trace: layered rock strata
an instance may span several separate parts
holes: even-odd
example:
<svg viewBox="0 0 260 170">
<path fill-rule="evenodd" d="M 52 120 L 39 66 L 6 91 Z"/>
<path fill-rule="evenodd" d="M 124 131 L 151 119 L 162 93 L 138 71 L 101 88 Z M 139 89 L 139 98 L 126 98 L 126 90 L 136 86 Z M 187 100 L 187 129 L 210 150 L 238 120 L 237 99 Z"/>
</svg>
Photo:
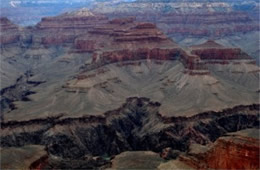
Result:
<svg viewBox="0 0 260 170">
<path fill-rule="evenodd" d="M 250 134 L 239 134 L 239 132 L 222 137 L 216 140 L 211 146 L 207 147 L 205 146 L 191 145 L 190 150 L 187 155 L 183 155 L 179 157 L 180 161 L 195 169 L 259 169 L 259 135 L 258 137 L 259 129 L 248 129 L 242 131 Z M 249 136 L 252 131 L 257 136 Z"/>
</svg>

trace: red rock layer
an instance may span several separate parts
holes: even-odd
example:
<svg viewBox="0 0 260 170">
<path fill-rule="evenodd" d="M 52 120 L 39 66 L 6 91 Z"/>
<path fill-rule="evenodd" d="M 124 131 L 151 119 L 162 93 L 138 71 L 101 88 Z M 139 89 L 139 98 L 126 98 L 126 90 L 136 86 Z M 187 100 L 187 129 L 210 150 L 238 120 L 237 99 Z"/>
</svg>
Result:
<svg viewBox="0 0 260 170">
<path fill-rule="evenodd" d="M 225 36 L 234 35 L 238 33 L 245 33 L 255 31 L 259 31 L 259 26 L 258 22 L 254 21 L 247 13 L 243 12 L 212 12 L 208 11 L 200 12 L 202 11 L 189 13 L 185 12 L 181 13 L 173 13 L 158 12 L 157 9 L 155 13 L 148 10 L 144 7 L 143 11 L 133 11 L 126 13 L 116 12 L 112 13 L 108 13 L 107 15 L 118 16 L 136 16 L 137 20 L 146 21 L 152 22 L 157 24 L 159 28 L 163 30 L 167 35 L 172 34 L 180 34 L 186 36 L 190 35 L 194 36 L 203 37 L 203 36 L 210 37 L 208 36 L 215 37 L 220 37 Z"/>
<path fill-rule="evenodd" d="M 206 70 L 207 68 L 204 62 L 200 60 L 200 57 L 193 55 L 195 56 L 191 56 L 185 55 L 187 56 L 183 56 L 181 59 L 182 62 L 187 69 L 192 70 Z"/>
<path fill-rule="evenodd" d="M 177 24 L 184 24 L 182 23 L 191 24 L 214 24 L 232 22 L 249 22 L 252 20 L 251 19 L 246 13 L 240 12 L 212 12 L 204 13 L 206 12 L 202 13 L 191 13 L 193 14 L 187 13 L 173 13 L 165 14 L 162 19 L 161 22 Z"/>
<path fill-rule="evenodd" d="M 110 21 L 108 22 L 111 24 L 120 24 L 120 25 L 129 23 L 133 23 L 136 19 L 135 17 L 128 17 L 126 18 L 117 18 Z"/>
<path fill-rule="evenodd" d="M 93 60 L 93 62 L 101 61 L 105 62 L 112 63 L 123 61 L 136 60 L 148 59 L 165 60 L 175 60 L 179 58 L 181 55 L 181 57 L 186 55 L 185 52 L 178 48 L 174 49 L 165 49 L 155 48 L 151 49 L 145 48 L 140 48 L 136 50 L 122 49 L 124 50 L 114 51 L 109 51 L 102 53 L 99 57 L 98 55 L 94 55 Z"/>
<path fill-rule="evenodd" d="M 191 52 L 192 54 L 200 57 L 200 59 L 205 60 L 211 60 L 206 62 L 213 63 L 226 64 L 228 60 L 235 60 L 248 59 L 252 59 L 251 57 L 240 49 L 238 48 L 230 48 L 224 47 L 221 45 L 212 40 L 208 40 L 207 42 L 197 45 L 191 46 Z"/>
<path fill-rule="evenodd" d="M 210 48 L 212 49 L 198 49 L 192 50 L 192 54 L 194 54 L 198 56 L 203 60 L 229 60 L 246 59 L 251 59 L 251 57 L 249 56 L 240 49 L 236 48 L 228 48 L 222 49 L 224 48 L 219 49 L 215 48 Z"/>
<path fill-rule="evenodd" d="M 53 17 L 43 18 L 41 22 L 36 25 L 36 29 L 34 33 L 36 35 L 34 39 L 40 39 L 40 43 L 41 43 L 48 46 L 49 45 L 60 45 L 68 43 L 74 43 L 75 38 L 81 35 L 85 34 L 92 28 L 96 25 L 100 23 L 106 22 L 108 21 L 107 17 L 101 16 L 80 16 L 60 15 L 62 16 Z"/>
<path fill-rule="evenodd" d="M 163 29 L 167 34 L 180 34 L 184 35 L 203 36 L 209 36 L 220 37 L 225 36 L 232 35 L 236 33 L 244 33 L 254 31 L 259 31 L 259 27 L 258 23 L 254 22 L 246 13 L 240 12 L 211 12 L 205 13 L 195 13 L 191 14 L 183 13 L 176 14 L 176 13 L 163 14 L 155 17 L 155 22 L 159 24 L 159 27 Z M 164 24 L 169 25 L 166 27 L 164 27 Z"/>
<path fill-rule="evenodd" d="M 62 29 L 86 29 L 92 26 L 96 23 L 103 21 L 107 21 L 108 19 L 107 17 L 103 16 L 59 16 L 55 17 L 51 17 L 43 18 L 40 23 L 37 24 L 37 28 L 40 29 L 53 29 L 57 28 Z"/>
<path fill-rule="evenodd" d="M 76 39 L 74 44 L 76 49 L 80 52 L 100 50 L 109 49 L 115 49 L 119 50 L 126 49 L 151 48 L 158 48 L 165 47 L 170 48 L 177 47 L 177 44 L 176 44 L 165 36 L 162 32 L 158 30 L 154 24 L 148 23 L 139 23 L 135 21 L 131 17 L 129 18 L 119 19 L 115 19 L 106 23 L 100 24 L 90 29 L 86 35 L 81 36 Z"/>
<path fill-rule="evenodd" d="M 230 137 L 222 137 L 217 140 L 214 144 L 209 151 L 203 153 L 203 152 L 195 154 L 191 154 L 184 156 L 180 156 L 180 160 L 190 166 L 196 169 L 260 169 L 259 162 L 259 139 L 241 136 L 232 136 Z"/>
<path fill-rule="evenodd" d="M 244 137 L 240 136 L 242 137 L 236 137 L 235 139 L 231 138 L 227 140 L 223 138 L 221 138 L 217 141 L 216 145 L 207 156 L 207 161 L 209 168 L 217 169 L 221 168 L 222 169 L 259 169 L 259 140 L 247 137 Z"/>
<path fill-rule="evenodd" d="M 155 24 L 144 22 L 137 22 L 134 17 L 130 17 L 118 19 L 114 19 L 109 21 L 107 17 L 100 15 L 79 16 L 77 15 L 64 14 L 56 17 L 43 18 L 41 22 L 31 29 L 26 29 L 26 31 L 31 33 L 33 43 L 38 43 L 47 47 L 49 46 L 56 45 L 66 46 L 71 48 L 70 52 L 84 53 L 87 52 L 93 53 L 93 63 L 97 63 L 100 65 L 122 61 L 145 59 L 170 60 L 180 59 L 187 71 L 185 73 L 193 75 L 201 75 L 208 74 L 206 64 L 203 60 L 218 60 L 222 61 L 238 59 L 249 59 L 250 57 L 240 49 L 234 48 L 225 48 L 213 41 L 209 41 L 203 44 L 191 48 L 191 55 L 189 55 L 174 42 L 168 38 L 164 33 L 157 28 Z M 1 34 L 1 42 L 6 44 L 8 43 L 19 42 L 20 34 L 13 34 L 16 30 L 18 33 L 18 27 L 13 24 L 5 18 L 0 20 L 5 34 Z M 205 72 L 197 72 L 201 70 Z"/>
</svg>

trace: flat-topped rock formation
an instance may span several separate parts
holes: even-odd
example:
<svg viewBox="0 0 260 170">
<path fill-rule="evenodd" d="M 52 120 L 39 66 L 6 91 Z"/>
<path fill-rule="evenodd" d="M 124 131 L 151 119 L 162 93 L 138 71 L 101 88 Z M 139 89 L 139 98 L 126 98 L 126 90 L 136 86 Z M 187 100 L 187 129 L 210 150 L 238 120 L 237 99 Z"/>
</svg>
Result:
<svg viewBox="0 0 260 170">
<path fill-rule="evenodd" d="M 235 60 L 248 59 L 252 59 L 252 57 L 251 57 L 240 49 L 238 48 L 230 48 L 224 47 L 221 45 L 211 40 L 199 45 L 191 46 L 192 51 L 190 52 L 200 57 L 203 60 Z"/>
<path fill-rule="evenodd" d="M 207 41 L 203 43 L 198 45 L 194 45 L 189 48 L 196 49 L 200 49 L 203 48 L 201 49 L 212 48 L 219 48 L 217 49 L 226 48 L 222 45 L 217 43 L 213 40 L 207 40 Z"/>
<path fill-rule="evenodd" d="M 258 88 L 256 83 L 259 76 L 259 68 L 256 64 L 255 60 L 250 56 L 239 48 L 226 47 L 217 43 L 213 40 L 209 40 L 202 44 L 196 45 L 190 47 L 191 54 L 198 56 L 200 58 L 210 71 L 211 73 L 221 77 L 229 79 L 235 83 L 235 84 L 239 84 L 254 90 L 256 92 Z"/>
<path fill-rule="evenodd" d="M 75 40 L 75 45 L 77 49 L 84 51 L 94 50 L 109 51 L 115 50 L 128 49 L 135 50 L 139 48 L 158 48 L 162 47 L 167 48 L 171 48 L 178 47 L 178 45 L 166 37 L 154 24 L 148 23 L 141 23 L 136 21 L 131 17 L 128 18 L 116 19 L 111 20 L 104 24 L 100 24 L 90 29 L 86 35 L 79 37 Z M 103 41 L 105 38 L 105 42 Z M 95 49 L 92 48 L 95 47 Z"/>
<path fill-rule="evenodd" d="M 102 15 L 94 14 L 91 12 L 85 9 L 81 9 L 81 10 L 73 12 L 66 13 L 55 17 L 48 17 L 44 18 L 35 26 L 34 37 L 35 41 L 41 43 L 45 45 L 60 45 L 68 43 L 74 43 L 75 38 L 80 35 L 87 33 L 89 29 L 100 23 L 102 23 L 107 22 L 108 18 Z"/>
</svg>

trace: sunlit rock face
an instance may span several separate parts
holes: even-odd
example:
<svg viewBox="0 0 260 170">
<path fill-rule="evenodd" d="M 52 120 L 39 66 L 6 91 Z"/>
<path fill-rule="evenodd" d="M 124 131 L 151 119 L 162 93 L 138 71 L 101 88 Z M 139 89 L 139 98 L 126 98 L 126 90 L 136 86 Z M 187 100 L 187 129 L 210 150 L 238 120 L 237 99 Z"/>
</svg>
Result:
<svg viewBox="0 0 260 170">
<path fill-rule="evenodd" d="M 179 158 L 180 161 L 196 169 L 207 169 L 211 168 L 216 169 L 259 169 L 259 145 L 258 129 L 248 129 L 246 130 L 240 131 L 218 139 L 214 144 L 208 148 L 204 146 L 192 145 L 188 154 Z"/>
</svg>

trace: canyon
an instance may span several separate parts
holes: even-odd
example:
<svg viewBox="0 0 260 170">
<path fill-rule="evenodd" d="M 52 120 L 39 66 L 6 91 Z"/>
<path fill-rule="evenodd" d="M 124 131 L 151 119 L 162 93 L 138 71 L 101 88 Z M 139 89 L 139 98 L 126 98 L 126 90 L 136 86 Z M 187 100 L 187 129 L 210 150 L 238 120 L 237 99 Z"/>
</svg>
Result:
<svg viewBox="0 0 260 170">
<path fill-rule="evenodd" d="M 255 57 L 259 62 L 259 43 L 258 39 L 259 29 L 259 2 L 250 0 L 248 1 L 240 0 L 242 1 L 228 1 L 216 0 L 208 2 L 207 1 L 195 0 L 180 1 L 172 0 L 167 1 L 159 0 L 154 1 L 144 0 L 137 0 L 133 2 L 124 2 L 112 5 L 108 2 L 101 2 L 94 5 L 92 9 L 113 18 L 117 16 L 136 16 L 138 20 L 156 23 L 158 27 L 168 36 L 181 45 L 186 47 L 191 45 L 203 43 L 208 39 L 212 39 L 227 46 L 241 48 L 251 56 Z"/>
<path fill-rule="evenodd" d="M 259 169 L 259 145 L 259 138 L 255 135 L 253 139 L 242 132 L 252 129 L 259 132 L 259 68 L 255 59 L 240 48 L 227 46 L 219 40 L 211 39 L 184 47 L 172 40 L 159 23 L 140 19 L 136 16 L 125 16 L 118 19 L 109 14 L 100 13 L 83 8 L 79 10 L 65 13 L 52 17 L 44 17 L 36 26 L 22 27 L 14 24 L 6 18 L 0 18 L 1 32 L 0 36 L 1 58 L 1 120 L 1 151 L 5 163 L 0 166 L 7 169 L 23 166 L 27 169 L 69 169 L 122 168 L 126 167 L 158 169 L 168 167 L 190 167 L 195 169 L 208 168 L 251 168 Z M 236 24 L 240 22 L 248 22 L 253 25 L 254 21 L 248 21 L 248 15 L 235 12 L 229 19 Z M 11 164 L 12 159 L 9 159 L 11 151 L 21 155 L 20 159 L 26 159 L 26 164 Z M 218 13 L 219 18 L 215 20 L 210 18 L 202 22 L 209 25 L 219 23 L 226 18 L 226 14 Z M 173 15 L 180 19 L 166 22 L 174 25 L 183 20 L 184 15 Z M 204 14 L 196 18 L 188 21 L 190 25 L 195 21 L 200 21 Z M 205 153 L 193 153 L 192 146 L 202 152 L 206 148 Z M 134 164 L 133 156 L 140 158 L 140 164 Z M 232 162 L 239 161 L 239 165 L 228 164 L 224 158 Z M 163 156 L 167 151 L 169 155 L 171 150 L 174 156 Z M 218 157 L 216 153 L 221 153 L 227 157 Z M 254 27 L 246 30 L 250 32 L 256 31 Z M 146 162 L 153 159 L 152 165 Z M 227 153 L 227 147 L 232 154 Z M 237 16 L 242 18 L 238 22 Z M 237 148 L 242 148 L 240 153 Z"/>
</svg>

